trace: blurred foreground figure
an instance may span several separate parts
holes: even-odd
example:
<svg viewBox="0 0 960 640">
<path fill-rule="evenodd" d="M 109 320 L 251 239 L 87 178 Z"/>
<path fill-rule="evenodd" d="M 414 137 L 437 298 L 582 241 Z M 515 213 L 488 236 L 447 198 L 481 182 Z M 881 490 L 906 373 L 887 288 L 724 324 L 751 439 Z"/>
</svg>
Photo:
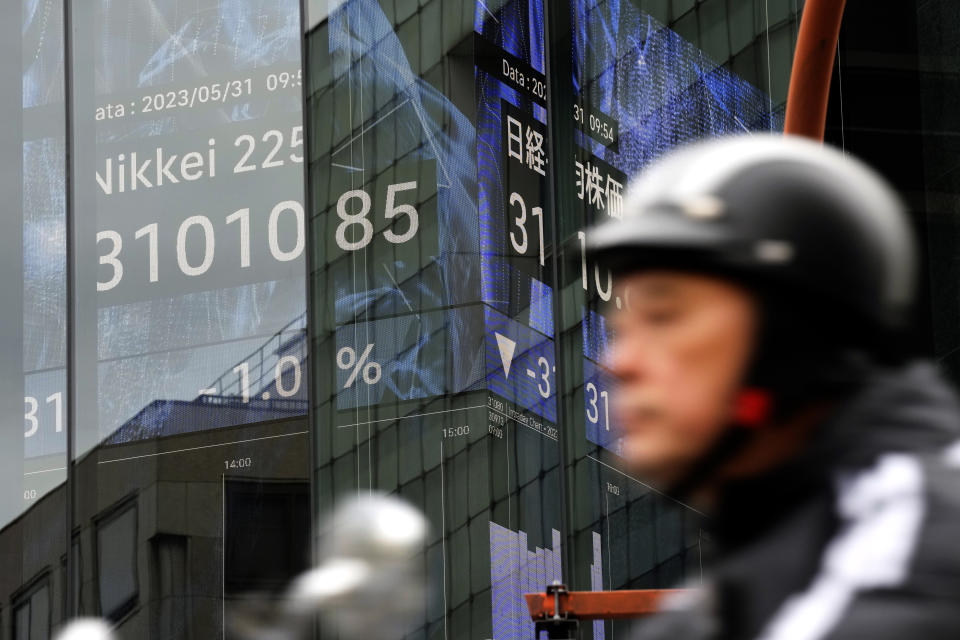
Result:
<svg viewBox="0 0 960 640">
<path fill-rule="evenodd" d="M 607 362 L 619 382 L 616 404 L 625 457 L 639 475 L 708 512 L 717 554 L 701 589 L 674 602 L 640 627 L 640 639 L 759 638 L 766 640 L 959 638 L 960 630 L 960 411 L 954 394 L 931 364 L 914 360 L 905 344 L 915 297 L 915 248 L 899 200 L 874 172 L 832 150 L 798 139 L 756 136 L 708 142 L 673 153 L 634 182 L 624 202 L 624 217 L 588 231 L 588 250 L 603 264 L 614 269 L 624 308 L 613 312 L 614 342 Z"/>
<path fill-rule="evenodd" d="M 397 497 L 376 493 L 345 500 L 332 514 L 321 528 L 320 565 L 297 578 L 289 589 L 287 609 L 290 614 L 302 616 L 320 612 L 324 620 L 346 640 L 397 640 L 413 630 L 426 616 L 426 582 L 422 559 L 425 550 L 428 526 L 425 516 L 417 509 Z"/>
<path fill-rule="evenodd" d="M 55 636 L 55 640 L 117 640 L 116 636 L 113 631 L 109 623 L 105 620 L 98 618 L 82 617 L 84 618 L 76 618 L 67 623 Z"/>
<path fill-rule="evenodd" d="M 341 640 L 398 640 L 422 624 L 426 614 L 427 586 L 423 563 L 428 531 L 427 519 L 419 510 L 397 497 L 379 493 L 370 493 L 341 499 L 336 509 L 319 523 L 319 564 L 293 580 L 280 601 L 273 601 L 254 594 L 244 602 L 235 603 L 227 617 L 227 638 L 239 640 L 299 640 L 316 637 L 313 623 L 318 617 L 323 626 L 319 637 L 335 637 Z"/>
</svg>

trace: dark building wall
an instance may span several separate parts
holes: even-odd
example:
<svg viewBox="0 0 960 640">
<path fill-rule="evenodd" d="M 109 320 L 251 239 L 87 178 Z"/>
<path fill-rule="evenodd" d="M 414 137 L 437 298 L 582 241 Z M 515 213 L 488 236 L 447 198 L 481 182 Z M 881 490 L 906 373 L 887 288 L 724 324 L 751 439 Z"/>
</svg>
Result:
<svg viewBox="0 0 960 640">
<path fill-rule="evenodd" d="M 73 545 L 77 565 L 76 602 L 80 614 L 103 616 L 115 622 L 123 638 L 205 638 L 222 636 L 224 612 L 230 613 L 254 593 L 269 599 L 310 564 L 310 527 L 309 482 L 303 471 L 309 463 L 305 418 L 226 429 L 225 435 L 248 444 L 223 448 L 204 433 L 193 433 L 154 441 L 98 447 L 76 464 Z M 0 599 L 5 605 L 1 638 L 13 637 L 14 612 L 38 590 L 48 590 L 50 628 L 63 618 L 67 595 L 63 536 L 66 530 L 65 484 L 45 495 L 16 521 L 0 531 Z M 290 447 L 266 449 L 259 442 L 289 433 Z"/>
<path fill-rule="evenodd" d="M 874 165 L 898 190 L 910 211 L 921 248 L 919 280 L 920 294 L 914 337 L 917 352 L 934 358 L 955 381 L 960 381 L 960 292 L 956 259 L 960 245 L 960 229 L 957 225 L 960 188 L 956 135 L 960 127 L 957 117 L 960 45 L 957 36 L 960 18 L 951 3 L 913 1 L 884 3 L 850 0 L 847 4 L 832 84 L 826 136 L 828 142 Z"/>
</svg>

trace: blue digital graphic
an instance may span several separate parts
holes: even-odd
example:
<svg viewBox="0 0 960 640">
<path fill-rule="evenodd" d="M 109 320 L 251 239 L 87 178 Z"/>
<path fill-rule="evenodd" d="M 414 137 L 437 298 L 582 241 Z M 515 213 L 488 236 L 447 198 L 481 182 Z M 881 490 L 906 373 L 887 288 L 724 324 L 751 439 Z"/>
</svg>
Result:
<svg viewBox="0 0 960 640">
<path fill-rule="evenodd" d="M 581 326 L 582 336 L 583 356 L 595 362 L 601 361 L 610 345 L 612 337 L 612 332 L 608 327 L 606 318 L 595 310 L 582 306 L 582 321 Z"/>
<path fill-rule="evenodd" d="M 551 548 L 539 548 L 529 549 L 528 534 L 523 531 L 514 531 L 490 521 L 489 525 L 490 551 L 492 622 L 492 640 L 535 640 L 534 625 L 530 618 L 524 594 L 543 592 L 554 581 L 563 583 L 561 533 L 551 529 Z M 592 531 L 591 591 L 603 590 L 601 535 Z M 598 620 L 593 623 L 593 640 L 605 640 L 604 621 Z"/>
<path fill-rule="evenodd" d="M 534 640 L 534 625 L 527 611 L 524 594 L 541 592 L 554 581 L 562 581 L 562 562 L 561 533 L 552 529 L 552 549 L 538 548 L 529 551 L 527 533 L 523 531 L 513 531 L 490 521 L 489 527 L 490 547 L 492 617 L 492 640 Z"/>
<path fill-rule="evenodd" d="M 447 97 L 414 73 L 401 42 L 377 1 L 351 0 L 332 11 L 328 28 L 334 88 L 347 94 L 360 113 L 334 121 L 330 160 L 333 189 L 356 190 L 384 172 L 396 170 L 398 157 L 405 163 L 431 163 L 436 181 L 436 249 L 428 263 L 399 262 L 371 241 L 347 260 L 331 261 L 337 331 L 337 409 L 349 409 L 391 400 L 409 400 L 480 388 L 479 383 L 549 420 L 556 421 L 553 343 L 542 338 L 553 335 L 553 289 L 539 272 L 535 276 L 517 267 L 508 242 L 508 197 L 503 170 L 509 157 L 500 143 L 507 123 L 501 117 L 501 99 L 524 112 L 525 126 L 544 126 L 546 110 L 478 66 L 478 128 Z M 497 11 L 495 21 L 477 4 L 477 36 L 540 74 L 544 72 L 543 15 L 541 2 L 511 2 Z M 490 372 L 503 366 L 491 340 L 502 324 L 499 315 L 477 307 L 448 313 L 431 311 L 481 301 L 520 322 L 525 331 L 520 339 L 534 346 L 521 349 L 525 363 L 509 383 Z M 544 204 L 542 187 L 523 204 L 531 210 Z M 390 147 L 374 146 L 380 129 L 390 132 Z M 539 158 L 546 160 L 545 130 L 538 128 Z M 478 341 L 478 321 L 486 320 L 486 349 Z M 536 251 L 544 248 L 533 226 L 523 232 L 537 237 Z M 549 359 L 549 371 L 543 373 L 540 358 Z M 534 179 L 544 166 L 533 165 Z M 351 376 L 361 362 L 361 375 Z M 535 254 L 531 237 L 528 254 Z"/>
<path fill-rule="evenodd" d="M 510 319 L 489 307 L 484 307 L 486 331 L 486 380 L 489 389 L 521 408 L 531 411 L 553 423 L 557 422 L 556 389 L 556 365 L 553 340 L 522 324 Z"/>
<path fill-rule="evenodd" d="M 483 389 L 484 375 L 480 365 L 483 361 L 483 339 L 482 316 L 479 305 L 382 319 L 339 326 L 336 332 L 335 378 L 337 393 L 337 408 L 343 410 L 377 405 L 387 401 L 405 401 Z M 457 351 L 453 351 L 455 338 Z"/>
<path fill-rule="evenodd" d="M 583 362 L 584 376 L 584 385 L 583 389 L 586 436 L 587 440 L 616 454 L 621 454 L 621 433 L 617 427 L 615 418 L 612 413 L 611 398 L 616 382 L 613 376 L 604 368 L 591 360 L 585 358 Z"/>
<path fill-rule="evenodd" d="M 334 89 L 348 95 L 358 109 L 369 104 L 361 118 L 376 124 L 364 126 L 352 116 L 334 120 L 332 140 L 339 140 L 329 156 L 334 182 L 344 189 L 358 188 L 372 177 L 405 166 L 430 167 L 429 171 L 418 170 L 416 174 L 432 176 L 435 218 L 422 221 L 420 227 L 436 238 L 435 246 L 418 240 L 417 246 L 430 255 L 415 262 L 398 260 L 381 245 L 356 251 L 352 258 L 332 264 L 337 347 L 344 360 L 337 362 L 337 408 L 343 410 L 390 400 L 410 400 L 474 389 L 483 377 L 481 310 L 467 307 L 449 313 L 432 311 L 479 301 L 480 281 L 479 233 L 476 195 L 475 130 L 473 124 L 449 99 L 413 71 L 402 44 L 379 4 L 373 0 L 350 0 L 331 12 L 328 27 Z M 347 346 L 355 350 L 359 362 L 367 344 L 376 344 L 370 355 L 383 367 L 381 376 L 371 384 L 346 385 Z M 389 149 L 373 147 L 380 131 L 389 132 Z M 393 316 L 383 320 L 371 319 L 382 315 Z M 372 336 L 366 342 L 355 336 Z"/>
<path fill-rule="evenodd" d="M 616 454 L 621 454 L 621 433 L 617 427 L 615 417 L 612 412 L 611 398 L 616 386 L 616 380 L 610 372 L 600 364 L 611 342 L 613 332 L 608 328 L 606 317 L 594 310 L 584 307 L 582 314 L 583 320 L 581 325 L 583 354 L 583 389 L 585 424 L 585 433 L 587 440 Z"/>
<path fill-rule="evenodd" d="M 603 580 L 602 567 L 603 563 L 602 552 L 602 540 L 600 534 L 596 532 L 591 532 L 592 536 L 592 558 L 593 562 L 590 566 L 591 586 L 591 590 L 596 591 L 603 591 Z M 605 640 L 605 622 L 602 620 L 593 620 L 593 640 Z"/>
<path fill-rule="evenodd" d="M 97 431 L 102 439 L 119 442 L 305 414 L 305 379 L 297 393 L 263 399 L 276 373 L 268 368 L 287 356 L 275 343 L 299 319 L 293 340 L 302 339 L 305 304 L 302 260 L 289 251 L 298 244 L 294 211 L 287 209 L 271 223 L 266 219 L 277 202 L 302 200 L 302 166 L 294 160 L 300 123 L 300 27 L 296 1 L 265 2 L 175 0 L 130 6 L 123 20 L 105 19 L 118 11 L 112 2 L 102 1 L 87 7 L 95 16 L 78 36 L 94 57 L 89 76 L 96 110 L 77 110 L 76 127 L 95 132 L 96 148 L 82 150 L 85 172 L 75 177 L 80 188 L 96 194 L 96 206 L 78 207 L 77 216 L 96 217 L 97 229 L 122 233 L 122 278 L 114 288 L 89 293 L 98 297 L 96 371 L 85 371 L 99 382 Z M 64 452 L 62 404 L 65 408 L 65 215 L 62 13 L 56 2 L 23 1 L 23 8 L 23 76 L 24 138 L 24 313 L 25 455 L 32 457 Z M 251 248 L 248 268 L 226 267 L 231 258 L 239 266 L 236 224 L 217 227 L 213 269 L 196 278 L 176 272 L 175 234 L 184 216 L 200 213 L 221 226 L 225 215 L 249 207 Z M 141 191 L 118 193 L 120 181 L 134 173 L 118 174 L 120 163 L 138 153 L 140 160 L 178 153 L 168 168 L 176 173 L 183 153 L 177 146 L 200 145 L 207 163 L 210 148 L 217 150 L 216 178 L 208 165 L 201 180 L 165 178 L 162 188 L 152 165 L 139 176 Z M 261 146 L 275 141 L 267 131 L 278 131 L 287 149 L 284 166 L 255 161 L 257 170 L 234 178 L 236 139 L 245 135 Z M 135 230 L 157 223 L 159 277 L 145 285 L 132 280 L 146 268 L 147 240 L 134 238 Z M 265 259 L 269 223 L 282 261 Z M 184 251 L 188 266 L 201 264 L 189 246 Z M 196 224 L 187 236 L 188 245 L 200 238 Z M 280 377 L 293 375 L 289 358 Z M 78 257 L 96 265 L 98 255 Z"/>
<path fill-rule="evenodd" d="M 66 248 L 64 175 L 65 137 L 64 133 L 62 43 L 63 28 L 59 4 L 24 0 L 21 4 L 23 51 L 32 54 L 23 58 L 22 98 L 23 166 L 22 210 L 23 258 L 23 361 L 25 424 L 24 454 L 27 459 L 64 452 L 66 443 L 65 424 L 66 401 L 65 392 L 66 335 L 65 314 L 65 252 Z"/>
<path fill-rule="evenodd" d="M 363 185 L 364 180 L 390 169 L 398 161 L 430 161 L 436 165 L 437 221 L 438 244 L 435 259 L 436 279 L 417 291 L 422 310 L 478 301 L 479 278 L 478 235 L 475 162 L 472 156 L 476 140 L 474 124 L 445 96 L 413 71 L 401 42 L 379 4 L 374 0 L 351 0 L 338 6 L 329 17 L 329 46 L 333 69 L 333 89 L 354 97 L 356 109 L 368 109 L 353 121 L 353 117 L 334 120 L 333 140 L 345 140 L 331 152 L 331 163 Z M 386 310 L 407 308 L 403 293 L 391 274 L 379 268 L 363 270 L 366 287 L 336 298 L 338 322 L 348 321 L 359 311 L 375 304 Z M 367 150 L 378 131 L 389 131 L 390 149 Z M 376 123 L 374 129 L 363 129 L 361 119 Z"/>
<path fill-rule="evenodd" d="M 547 176 L 550 172 L 545 95 L 539 92 L 541 77 L 545 87 L 544 13 L 541 0 L 507 2 L 493 14 L 481 2 L 476 5 L 477 166 L 483 301 L 489 305 L 485 310 L 487 337 L 487 382 L 489 390 L 553 423 L 557 421 L 553 305 L 554 297 L 543 258 L 545 250 L 545 217 L 536 213 L 547 201 Z M 523 83 L 511 79 L 514 70 L 525 78 Z"/>
<path fill-rule="evenodd" d="M 783 113 L 765 93 L 709 58 L 704 52 L 630 2 L 619 0 L 584 0 L 570 3 L 573 32 L 573 82 L 582 120 L 592 111 L 603 121 L 617 124 L 616 141 L 574 129 L 574 136 L 581 152 L 567 170 L 575 192 L 568 196 L 580 200 L 589 220 L 622 217 L 622 194 L 628 178 L 672 148 L 697 139 L 754 131 L 768 131 L 782 128 Z M 601 364 L 611 338 L 604 315 L 585 305 L 582 309 L 582 326 L 585 433 L 586 440 L 619 456 L 621 437 L 611 413 L 610 400 L 616 381 Z M 586 266 L 584 288 L 606 286 L 606 275 Z"/>
<path fill-rule="evenodd" d="M 619 123 L 619 153 L 577 131 L 576 136 L 580 145 L 630 177 L 668 150 L 682 143 L 711 136 L 754 131 L 771 131 L 781 129 L 783 120 L 782 108 L 775 108 L 769 96 L 709 58 L 705 53 L 629 1 L 617 0 L 584 0 L 572 2 L 574 90 L 584 103 L 607 114 Z"/>
<path fill-rule="evenodd" d="M 493 73 L 504 68 L 500 56 L 488 65 L 482 64 L 489 55 L 480 43 L 488 43 L 521 63 L 529 74 L 545 74 L 543 7 L 541 0 L 519 1 L 507 3 L 492 15 L 483 3 L 477 3 L 476 13 L 477 51 L 476 85 L 477 101 L 477 145 L 478 209 L 480 216 L 480 251 L 483 263 L 482 292 L 484 301 L 506 315 L 515 317 L 531 304 L 528 296 L 535 295 L 540 299 L 553 293 L 550 286 L 540 282 L 532 285 L 529 275 L 517 268 L 516 248 L 507 240 L 517 213 L 509 211 L 510 194 L 505 183 L 515 159 L 501 142 L 509 130 L 504 105 L 511 105 L 523 117 L 519 143 L 522 163 L 528 159 L 527 130 L 546 124 L 545 101 L 506 82 L 502 73 Z M 546 188 L 537 181 L 545 177 L 548 167 L 530 163 L 527 168 L 524 182 L 533 185 L 528 196 L 540 202 L 525 202 L 527 209 L 544 203 Z M 543 332 L 553 336 L 552 319 L 541 314 L 534 321 Z M 523 294 L 519 296 L 514 292 L 519 289 Z"/>
</svg>

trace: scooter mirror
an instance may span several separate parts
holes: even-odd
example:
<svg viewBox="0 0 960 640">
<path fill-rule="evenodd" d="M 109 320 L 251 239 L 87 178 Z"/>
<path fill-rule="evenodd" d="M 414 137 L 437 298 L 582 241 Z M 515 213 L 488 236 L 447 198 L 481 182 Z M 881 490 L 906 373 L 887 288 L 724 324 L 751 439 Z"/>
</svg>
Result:
<svg viewBox="0 0 960 640">
<path fill-rule="evenodd" d="M 55 640 L 116 640 L 116 636 L 113 631 L 111 626 L 105 620 L 98 618 L 77 618 L 67 623 L 55 636 Z"/>
<path fill-rule="evenodd" d="M 382 494 L 370 494 L 348 500 L 336 509 L 320 528 L 320 565 L 296 578 L 287 594 L 286 607 L 290 614 L 303 617 L 319 613 L 323 621 L 334 626 L 343 638 L 386 640 L 402 637 L 425 619 L 426 595 L 425 551 L 428 528 L 427 520 L 420 511 L 400 499 Z"/>
</svg>

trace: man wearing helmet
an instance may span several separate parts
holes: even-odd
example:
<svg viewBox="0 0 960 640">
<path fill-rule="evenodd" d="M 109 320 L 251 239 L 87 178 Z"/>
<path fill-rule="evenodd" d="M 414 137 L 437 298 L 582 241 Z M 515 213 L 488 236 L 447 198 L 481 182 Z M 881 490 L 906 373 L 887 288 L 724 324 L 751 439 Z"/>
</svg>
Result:
<svg viewBox="0 0 960 640">
<path fill-rule="evenodd" d="M 623 455 L 637 473 L 675 495 L 694 500 L 708 513 L 717 556 L 700 589 L 665 603 L 664 612 L 641 625 L 640 638 L 884 639 L 960 637 L 960 516 L 960 411 L 954 394 L 932 365 L 912 359 L 906 343 L 915 295 L 915 247 L 899 200 L 874 172 L 835 151 L 798 139 L 754 135 L 698 144 L 668 155 L 632 184 L 624 202 L 624 219 L 600 225 L 587 232 L 587 251 L 616 273 L 616 285 L 629 304 L 611 313 L 614 337 L 607 364 L 618 380 L 615 406 L 623 432 Z"/>
</svg>

